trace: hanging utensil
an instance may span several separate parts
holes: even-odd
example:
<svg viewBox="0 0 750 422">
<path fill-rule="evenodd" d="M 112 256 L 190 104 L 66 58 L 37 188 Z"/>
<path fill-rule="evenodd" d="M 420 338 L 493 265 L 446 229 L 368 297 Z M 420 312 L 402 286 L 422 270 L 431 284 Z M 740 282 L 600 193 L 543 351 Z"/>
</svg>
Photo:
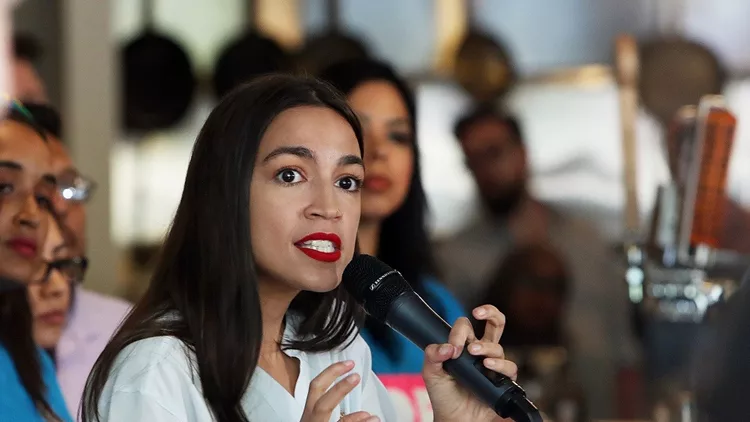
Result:
<svg viewBox="0 0 750 422">
<path fill-rule="evenodd" d="M 703 96 L 721 93 L 725 80 L 725 72 L 717 57 L 705 47 L 695 42 L 678 38 L 668 38 L 650 42 L 644 45 L 641 51 L 642 70 L 643 74 L 639 88 L 644 104 L 665 126 L 682 106 L 698 103 Z"/>
<path fill-rule="evenodd" d="M 246 0 L 246 7 L 247 25 L 244 32 L 234 40 L 227 44 L 219 56 L 214 69 L 213 80 L 213 86 L 216 97 L 220 98 L 238 85 L 260 75 L 291 70 L 291 59 L 282 47 L 273 39 L 260 33 L 257 29 L 256 1 L 252 0 Z"/>
<path fill-rule="evenodd" d="M 640 52 L 641 74 L 639 88 L 640 96 L 645 107 L 657 117 L 666 128 L 681 107 L 698 104 L 701 98 L 706 95 L 720 94 L 726 79 L 726 71 L 715 54 L 702 44 L 686 39 L 679 34 L 685 3 L 681 1 L 663 4 L 656 0 L 654 1 L 655 15 L 667 24 L 661 31 L 665 34 L 660 38 L 642 44 Z M 673 7 L 666 16 L 660 16 L 659 6 Z"/>
<path fill-rule="evenodd" d="M 619 92 L 622 136 L 623 178 L 625 193 L 624 227 L 626 241 L 633 241 L 640 235 L 640 221 L 637 188 L 636 142 L 635 130 L 638 108 L 638 93 L 637 89 L 639 76 L 639 67 L 638 48 L 636 42 L 631 36 L 623 35 L 616 40 L 616 64 Z"/>
<path fill-rule="evenodd" d="M 516 72 L 509 53 L 507 49 L 493 37 L 479 28 L 477 20 L 477 0 L 466 0 L 468 11 L 469 31 L 458 49 L 454 74 L 455 78 L 461 85 L 476 101 L 483 102 L 491 101 L 503 95 L 511 88 L 516 78 Z"/>
<path fill-rule="evenodd" d="M 157 32 L 154 25 L 152 0 L 143 0 L 142 6 L 144 30 L 142 34 L 129 42 L 122 48 L 124 113 L 123 120 L 126 130 L 137 131 L 145 131 L 168 128 L 178 123 L 185 115 L 192 102 L 196 86 L 195 75 L 188 55 L 178 43 L 167 35 Z"/>
<path fill-rule="evenodd" d="M 361 40 L 349 34 L 344 33 L 341 29 L 340 8 L 339 0 L 326 0 L 328 27 L 326 32 L 307 41 L 297 57 L 297 64 L 300 69 L 312 75 L 318 75 L 320 71 L 336 63 L 358 58 L 366 58 L 370 55 L 367 47 Z"/>
</svg>

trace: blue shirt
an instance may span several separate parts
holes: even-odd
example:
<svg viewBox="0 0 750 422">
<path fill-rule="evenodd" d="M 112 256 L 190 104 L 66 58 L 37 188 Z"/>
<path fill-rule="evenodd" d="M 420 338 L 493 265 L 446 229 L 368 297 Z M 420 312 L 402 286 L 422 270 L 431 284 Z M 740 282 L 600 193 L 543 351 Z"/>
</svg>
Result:
<svg viewBox="0 0 750 422">
<path fill-rule="evenodd" d="M 421 373 L 424 359 L 424 352 L 404 337 L 399 335 L 395 336 L 394 342 L 399 358 L 394 360 L 379 343 L 374 342 L 372 335 L 365 329 L 360 333 L 371 348 L 372 356 L 372 369 L 377 374 L 416 374 Z M 440 305 L 443 310 L 443 317 L 451 326 L 458 318 L 466 315 L 463 308 L 450 292 L 442 285 L 433 279 L 424 279 L 423 284 L 425 290 L 431 300 L 436 301 L 435 305 Z"/>
<path fill-rule="evenodd" d="M 14 363 L 5 347 L 0 344 L 0 421 L 46 422 L 39 413 L 33 401 L 26 391 L 19 377 Z M 43 381 L 46 388 L 46 396 L 47 402 L 52 410 L 62 421 L 69 422 L 73 420 L 67 410 L 63 397 L 56 379 L 54 364 L 46 352 L 38 348 Z"/>
</svg>

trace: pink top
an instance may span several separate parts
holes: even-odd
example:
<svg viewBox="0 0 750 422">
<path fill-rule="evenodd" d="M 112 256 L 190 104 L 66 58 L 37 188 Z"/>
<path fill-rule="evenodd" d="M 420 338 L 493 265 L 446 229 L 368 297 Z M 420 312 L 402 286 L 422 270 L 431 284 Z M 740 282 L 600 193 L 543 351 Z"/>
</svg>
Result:
<svg viewBox="0 0 750 422">
<path fill-rule="evenodd" d="M 71 414 L 76 418 L 87 378 L 94 364 L 112 336 L 131 308 L 131 304 L 123 300 L 89 291 L 77 286 L 75 294 L 74 304 L 69 316 L 69 320 L 56 349 L 56 359 L 58 380 L 66 403 Z"/>
</svg>

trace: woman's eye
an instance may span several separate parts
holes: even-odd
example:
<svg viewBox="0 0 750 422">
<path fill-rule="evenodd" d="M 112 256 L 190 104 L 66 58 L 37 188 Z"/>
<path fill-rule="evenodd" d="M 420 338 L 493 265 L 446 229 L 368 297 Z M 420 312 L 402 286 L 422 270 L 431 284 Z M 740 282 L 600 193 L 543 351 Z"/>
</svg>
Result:
<svg viewBox="0 0 750 422">
<path fill-rule="evenodd" d="M 303 178 L 300 172 L 296 170 L 290 169 L 283 169 L 277 173 L 276 179 L 280 182 L 286 184 L 293 184 L 301 182 Z"/>
<path fill-rule="evenodd" d="M 0 194 L 9 194 L 13 192 L 14 188 L 12 184 L 4 183 L 0 183 Z"/>
<path fill-rule="evenodd" d="M 361 182 L 359 179 L 349 176 L 337 180 L 336 186 L 343 189 L 347 191 L 354 192 L 359 191 L 361 186 Z"/>
<path fill-rule="evenodd" d="M 397 132 L 393 132 L 390 134 L 390 138 L 397 143 L 404 144 L 408 144 L 412 143 L 412 137 L 409 133 Z"/>
</svg>

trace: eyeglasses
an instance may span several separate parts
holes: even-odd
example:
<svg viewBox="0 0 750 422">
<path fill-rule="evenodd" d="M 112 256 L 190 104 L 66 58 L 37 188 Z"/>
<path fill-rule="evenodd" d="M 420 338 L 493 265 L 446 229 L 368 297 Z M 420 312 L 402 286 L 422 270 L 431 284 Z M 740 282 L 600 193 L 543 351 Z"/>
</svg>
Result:
<svg viewBox="0 0 750 422">
<path fill-rule="evenodd" d="M 81 283 L 83 281 L 88 265 L 88 259 L 85 257 L 73 257 L 75 258 L 57 260 L 47 263 L 47 267 L 43 277 L 38 283 L 43 284 L 48 282 L 51 274 L 53 271 L 57 271 L 69 282 L 75 284 Z"/>
<path fill-rule="evenodd" d="M 57 180 L 59 192 L 63 199 L 67 201 L 84 203 L 90 200 L 97 186 L 93 180 L 89 178 L 76 173 L 72 173 L 67 175 L 61 175 Z"/>
</svg>

